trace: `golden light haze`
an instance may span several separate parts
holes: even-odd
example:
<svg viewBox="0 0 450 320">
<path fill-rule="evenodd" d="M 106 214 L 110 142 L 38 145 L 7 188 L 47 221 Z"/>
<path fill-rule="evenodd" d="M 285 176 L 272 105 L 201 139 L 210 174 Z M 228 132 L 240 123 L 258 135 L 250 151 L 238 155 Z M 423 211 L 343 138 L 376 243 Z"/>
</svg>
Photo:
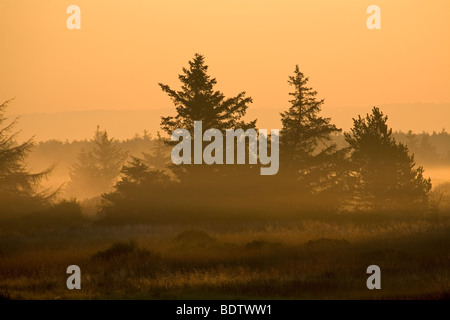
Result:
<svg viewBox="0 0 450 320">
<path fill-rule="evenodd" d="M 254 98 L 253 110 L 287 109 L 289 89 L 287 79 L 297 63 L 310 80 L 310 85 L 317 90 L 331 116 L 339 114 L 339 106 L 365 106 L 402 103 L 450 103 L 450 17 L 450 0 L 370 0 L 339 0 L 279 1 L 233 0 L 221 1 L 199 0 L 144 1 L 80 0 L 1 0 L 0 39 L 2 45 L 0 64 L 0 100 L 17 97 L 9 112 L 16 114 L 101 109 L 173 109 L 171 102 L 158 86 L 158 81 L 178 88 L 177 75 L 197 51 L 205 56 L 211 74 L 218 79 L 218 88 L 229 96 L 244 90 Z M 71 3 L 81 7 L 81 30 L 68 30 L 66 26 L 66 9 Z M 367 6 L 375 4 L 381 7 L 381 30 L 369 30 L 366 26 Z M 410 124 L 406 113 L 403 120 L 406 127 Z"/>
</svg>

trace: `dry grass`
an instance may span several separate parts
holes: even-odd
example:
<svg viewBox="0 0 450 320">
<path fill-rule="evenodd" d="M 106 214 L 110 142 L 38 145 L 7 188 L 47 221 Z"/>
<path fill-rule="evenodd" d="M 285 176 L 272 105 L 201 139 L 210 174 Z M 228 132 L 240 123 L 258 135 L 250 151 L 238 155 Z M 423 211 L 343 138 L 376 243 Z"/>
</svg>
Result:
<svg viewBox="0 0 450 320">
<path fill-rule="evenodd" d="M 446 218 L 436 219 L 416 218 L 378 221 L 329 222 L 314 220 L 255 223 L 238 223 L 227 225 L 206 224 L 193 226 L 185 225 L 104 227 L 87 225 L 57 230 L 28 232 L 3 231 L 0 241 L 0 297 L 15 299 L 106 299 L 110 298 L 131 299 L 239 298 L 304 299 L 448 299 L 450 292 L 450 220 Z M 382 272 L 382 290 L 371 291 L 366 288 L 366 267 L 372 264 L 380 265 Z M 82 290 L 69 291 L 66 287 L 66 267 L 73 264 L 79 265 L 82 272 Z"/>
</svg>

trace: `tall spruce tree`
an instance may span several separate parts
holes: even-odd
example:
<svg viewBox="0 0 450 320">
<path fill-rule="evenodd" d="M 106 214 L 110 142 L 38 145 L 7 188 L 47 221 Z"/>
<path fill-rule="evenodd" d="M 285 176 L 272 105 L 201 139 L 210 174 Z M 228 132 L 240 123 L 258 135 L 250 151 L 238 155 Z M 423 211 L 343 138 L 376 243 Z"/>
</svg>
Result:
<svg viewBox="0 0 450 320">
<path fill-rule="evenodd" d="M 32 138 L 22 143 L 17 142 L 15 133 L 10 134 L 17 121 L 12 121 L 4 127 L 0 128 L 0 218 L 11 217 L 20 214 L 24 214 L 33 211 L 42 209 L 50 204 L 50 198 L 56 193 L 49 193 L 40 187 L 40 183 L 52 170 L 53 166 L 41 172 L 36 173 L 32 173 L 27 169 L 24 161 L 33 148 L 34 144 Z M 0 127 L 6 121 L 5 112 L 7 107 L 11 100 L 0 103 Z"/>
<path fill-rule="evenodd" d="M 225 129 L 236 129 L 240 128 L 244 130 L 251 128 L 255 128 L 256 120 L 246 121 L 243 118 L 247 112 L 248 106 L 252 101 L 252 97 L 247 97 L 245 92 L 241 92 L 237 95 L 227 99 L 222 92 L 215 89 L 217 81 L 208 74 L 208 66 L 206 65 L 204 56 L 197 53 L 189 63 L 189 67 L 182 69 L 183 73 L 178 76 L 181 83 L 181 90 L 177 91 L 166 85 L 160 84 L 161 89 L 170 97 L 176 109 L 177 114 L 174 116 L 162 117 L 161 126 L 162 130 L 171 135 L 176 129 L 181 128 L 188 130 L 191 134 L 191 139 L 194 139 L 194 121 L 202 121 L 202 129 L 203 133 L 207 130 L 212 128 L 221 130 L 225 140 Z M 240 167 L 236 166 L 223 166 L 194 165 L 190 166 L 172 166 L 171 169 L 180 180 L 186 181 L 185 176 L 195 175 L 196 180 L 204 178 L 209 180 L 213 172 L 215 177 L 226 174 L 230 180 L 230 175 L 236 174 L 236 171 L 248 170 L 251 166 Z M 194 157 L 194 143 L 191 144 L 192 151 L 190 156 Z M 209 189 L 207 181 L 201 185 Z M 223 151 L 225 156 L 226 150 Z"/>
<path fill-rule="evenodd" d="M 254 197 L 259 196 L 252 189 L 242 186 L 246 182 L 251 185 L 250 179 L 245 179 L 241 171 L 249 171 L 249 166 L 182 165 L 178 166 L 169 163 L 169 170 L 165 169 L 166 163 L 170 158 L 170 148 L 166 151 L 161 143 L 164 139 L 158 138 L 156 147 L 151 154 L 144 152 L 142 160 L 135 158 L 123 167 L 121 180 L 117 182 L 114 189 L 111 193 L 103 195 L 102 211 L 108 220 L 114 216 L 133 215 L 137 220 L 162 219 L 171 212 L 178 215 L 180 219 L 192 212 L 206 214 L 219 210 L 225 205 L 236 202 L 238 197 L 245 198 L 250 201 L 243 193 L 253 193 Z M 160 84 L 161 89 L 171 98 L 176 110 L 176 116 L 161 117 L 161 129 L 170 136 L 177 129 L 187 129 L 191 134 L 191 139 L 194 139 L 194 121 L 202 121 L 202 132 L 212 128 L 220 130 L 224 133 L 226 129 L 246 129 L 255 127 L 256 120 L 246 122 L 243 118 L 252 99 L 244 92 L 227 99 L 223 93 L 215 89 L 217 81 L 208 74 L 208 68 L 202 55 L 196 54 L 189 64 L 189 68 L 182 68 L 183 73 L 178 76 L 181 83 L 181 90 L 175 90 L 164 84 Z M 195 144 L 191 143 L 192 149 Z"/>
<path fill-rule="evenodd" d="M 356 119 L 350 133 L 345 133 L 345 138 L 350 147 L 350 157 L 353 180 L 352 187 L 352 202 L 358 209 L 372 211 L 423 210 L 428 206 L 428 196 L 431 189 L 431 180 L 423 177 L 423 167 L 415 167 L 414 156 L 409 154 L 407 146 L 396 141 L 392 136 L 392 131 L 387 124 L 388 117 L 383 115 L 379 108 L 374 107 L 371 114 L 367 114 L 364 119 L 360 116 Z"/>
<path fill-rule="evenodd" d="M 284 180 L 294 180 L 301 185 L 294 188 L 300 189 L 303 194 L 307 196 L 312 194 L 316 195 L 328 192 L 336 196 L 343 166 L 344 151 L 336 151 L 336 145 L 331 142 L 332 136 L 342 131 L 330 123 L 331 119 L 320 116 L 321 108 L 325 101 L 316 99 L 317 92 L 308 86 L 309 78 L 302 73 L 297 64 L 293 76 L 289 77 L 288 84 L 293 87 L 293 92 L 288 94 L 293 98 L 289 101 L 291 105 L 287 111 L 281 113 L 282 128 L 280 132 L 280 173 Z"/>
<path fill-rule="evenodd" d="M 248 106 L 252 101 L 251 97 L 246 97 L 246 92 L 241 92 L 237 96 L 230 98 L 226 98 L 222 92 L 215 90 L 216 79 L 207 74 L 208 67 L 205 63 L 204 55 L 195 54 L 194 59 L 189 62 L 189 68 L 182 68 L 183 74 L 179 75 L 179 79 L 181 83 L 181 90 L 177 91 L 164 84 L 160 84 L 161 89 L 170 97 L 174 104 L 177 112 L 177 116 L 162 117 L 161 126 L 166 133 L 171 135 L 173 131 L 179 128 L 187 129 L 193 135 L 193 129 L 194 121 L 202 121 L 204 131 L 211 128 L 222 130 L 234 128 L 239 128 L 246 129 L 255 126 L 256 120 L 245 122 L 242 118 L 246 113 Z"/>
</svg>

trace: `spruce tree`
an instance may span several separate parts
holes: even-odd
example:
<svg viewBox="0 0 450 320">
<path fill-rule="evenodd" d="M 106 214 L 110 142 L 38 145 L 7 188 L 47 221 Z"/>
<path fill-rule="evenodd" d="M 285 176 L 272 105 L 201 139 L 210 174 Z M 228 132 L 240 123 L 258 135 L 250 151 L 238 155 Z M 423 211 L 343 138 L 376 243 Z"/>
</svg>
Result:
<svg viewBox="0 0 450 320">
<path fill-rule="evenodd" d="M 105 192 L 109 192 L 113 187 L 121 171 L 122 165 L 127 157 L 127 153 L 122 151 L 113 138 L 109 138 L 107 131 L 101 131 L 98 126 L 94 136 L 91 140 L 92 146 L 92 150 L 83 150 L 79 153 L 77 162 L 72 166 L 70 174 L 70 180 L 66 191 L 68 195 L 83 198 L 95 197 L 100 195 Z"/>
<path fill-rule="evenodd" d="M 379 108 L 374 107 L 371 114 L 367 114 L 364 119 L 360 116 L 356 119 L 350 133 L 346 133 L 345 137 L 350 147 L 350 159 L 353 179 L 351 185 L 353 204 L 360 210 L 375 211 L 422 210 L 426 209 L 428 205 L 428 196 L 431 189 L 431 180 L 423 177 L 423 167 L 416 167 L 413 155 L 410 155 L 407 146 L 396 141 L 392 135 L 392 131 L 387 124 L 388 117 L 383 115 Z"/>
<path fill-rule="evenodd" d="M 125 223 L 160 222 L 163 217 L 170 211 L 169 207 L 174 204 L 173 195 L 181 190 L 170 188 L 173 187 L 173 181 L 164 171 L 151 169 L 144 161 L 133 156 L 130 161 L 122 167 L 121 174 L 121 179 L 116 183 L 112 192 L 102 194 L 102 199 L 100 212 L 105 223 Z"/>
<path fill-rule="evenodd" d="M 256 120 L 248 122 L 243 121 L 242 118 L 246 113 L 248 106 L 252 101 L 251 97 L 246 97 L 246 92 L 241 92 L 234 97 L 226 98 L 223 93 L 214 88 L 217 83 L 216 79 L 207 74 L 208 67 L 205 63 L 204 55 L 195 54 L 194 59 L 189 62 L 189 68 L 182 68 L 183 74 L 178 75 L 181 83 L 181 91 L 174 90 L 169 86 L 164 84 L 160 84 L 161 89 L 170 97 L 176 109 L 177 115 L 175 116 L 162 117 L 161 126 L 163 130 L 170 136 L 174 130 L 181 128 L 187 129 L 193 135 L 193 129 L 194 121 L 202 121 L 203 131 L 212 128 L 221 130 L 239 128 L 246 129 L 255 126 Z"/>
<path fill-rule="evenodd" d="M 243 118 L 247 112 L 248 106 L 252 101 L 252 97 L 247 97 L 244 91 L 231 98 L 226 98 L 222 92 L 215 89 L 217 81 L 208 74 L 208 66 L 206 65 L 204 56 L 196 53 L 194 57 L 190 62 L 188 68 L 182 68 L 183 73 L 178 76 L 181 83 L 181 90 L 177 91 L 166 85 L 160 84 L 161 89 L 170 97 L 176 109 L 176 116 L 162 117 L 161 126 L 162 130 L 169 135 L 177 129 L 182 128 L 189 131 L 193 140 L 194 136 L 194 121 L 202 121 L 202 133 L 211 128 L 221 130 L 225 141 L 225 129 L 241 129 L 246 130 L 250 128 L 255 128 L 256 120 L 246 121 Z M 172 165 L 171 169 L 176 175 L 178 179 L 186 181 L 185 177 L 195 175 L 195 179 L 199 179 L 203 178 L 210 180 L 211 174 L 216 177 L 226 175 L 229 177 L 238 170 L 247 170 L 252 166 L 235 166 L 195 165 L 185 166 L 187 165 L 176 166 Z M 194 143 L 191 143 L 192 152 L 191 154 L 193 158 Z M 207 185 L 209 181 L 205 181 L 204 187 L 210 189 Z"/>
<path fill-rule="evenodd" d="M 297 64 L 293 76 L 289 77 L 288 84 L 293 87 L 293 92 L 288 94 L 293 98 L 289 101 L 291 105 L 287 111 L 281 113 L 282 128 L 280 132 L 280 173 L 284 180 L 298 183 L 293 189 L 300 189 L 303 196 L 316 195 L 326 192 L 336 196 L 343 166 L 344 151 L 336 151 L 336 145 L 331 142 L 333 135 L 342 131 L 330 122 L 330 118 L 322 117 L 320 113 L 324 100 L 317 99 L 317 92 L 308 86 L 309 78 L 302 73 Z"/>
<path fill-rule="evenodd" d="M 0 128 L 0 217 L 4 218 L 26 213 L 44 208 L 50 204 L 50 199 L 55 193 L 49 193 L 41 188 L 40 183 L 52 170 L 53 166 L 41 172 L 36 173 L 32 173 L 26 168 L 25 159 L 34 146 L 34 141 L 30 139 L 22 143 L 17 142 L 16 137 L 16 133 L 11 133 L 15 124 L 17 119 Z M 11 100 L 9 100 L 0 104 L 0 126 L 6 121 L 5 112 L 7 107 Z"/>
</svg>

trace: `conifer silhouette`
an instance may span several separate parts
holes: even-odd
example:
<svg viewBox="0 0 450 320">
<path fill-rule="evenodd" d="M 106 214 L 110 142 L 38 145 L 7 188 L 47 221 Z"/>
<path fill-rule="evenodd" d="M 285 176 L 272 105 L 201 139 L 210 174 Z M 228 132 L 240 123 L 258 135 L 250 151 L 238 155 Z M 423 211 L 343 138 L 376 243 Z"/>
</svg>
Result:
<svg viewBox="0 0 450 320">
<path fill-rule="evenodd" d="M 11 133 L 15 124 L 17 123 L 17 119 L 8 124 L 4 127 L 0 127 L 0 212 L 0 217 L 10 217 L 19 214 L 23 214 L 42 209 L 50 204 L 50 200 L 57 192 L 50 193 L 48 190 L 42 190 L 39 183 L 52 172 L 54 165 L 41 172 L 31 173 L 26 167 L 25 160 L 33 147 L 34 143 L 32 138 L 22 143 L 18 143 L 16 139 L 17 133 Z M 5 116 L 6 109 L 11 100 L 0 103 L 0 126 L 8 119 Z"/>
<path fill-rule="evenodd" d="M 377 211 L 395 211 L 401 209 L 415 210 L 427 208 L 428 203 L 428 196 L 431 189 L 431 181 L 423 176 L 423 167 L 416 167 L 413 155 L 410 155 L 407 146 L 397 142 L 392 136 L 392 131 L 387 124 L 388 117 L 383 115 L 379 108 L 374 107 L 371 114 L 367 114 L 364 119 L 360 116 L 356 119 L 350 133 L 345 133 L 345 138 L 350 146 L 350 159 L 352 171 L 352 199 L 357 207 L 364 210 Z"/>
<path fill-rule="evenodd" d="M 71 196 L 82 198 L 98 196 L 105 192 L 111 191 L 121 171 L 122 166 L 128 154 L 122 151 L 116 144 L 114 139 L 108 137 L 107 131 L 101 131 L 98 126 L 94 136 L 91 140 L 92 146 L 92 150 L 83 150 L 79 153 L 77 162 L 72 166 L 70 174 L 70 179 L 66 192 Z"/>
</svg>

